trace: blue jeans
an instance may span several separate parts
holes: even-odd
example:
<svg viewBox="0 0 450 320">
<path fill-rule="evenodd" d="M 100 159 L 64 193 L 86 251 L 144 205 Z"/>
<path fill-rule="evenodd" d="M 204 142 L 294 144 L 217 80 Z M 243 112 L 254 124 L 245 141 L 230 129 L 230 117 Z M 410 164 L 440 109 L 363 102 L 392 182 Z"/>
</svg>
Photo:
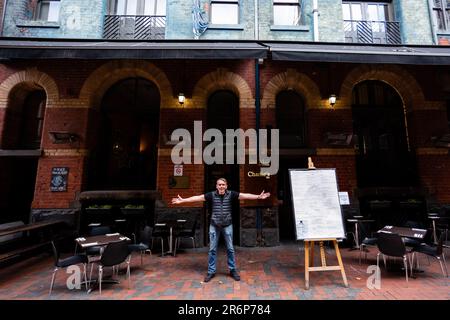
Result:
<svg viewBox="0 0 450 320">
<path fill-rule="evenodd" d="M 210 224 L 209 230 L 210 246 L 208 254 L 208 273 L 214 274 L 216 272 L 216 268 L 217 252 L 220 234 L 223 233 L 223 234 L 227 249 L 227 260 L 230 271 L 236 269 L 235 256 L 235 252 L 233 246 L 233 226 L 231 225 L 224 227 L 218 227 Z"/>
</svg>

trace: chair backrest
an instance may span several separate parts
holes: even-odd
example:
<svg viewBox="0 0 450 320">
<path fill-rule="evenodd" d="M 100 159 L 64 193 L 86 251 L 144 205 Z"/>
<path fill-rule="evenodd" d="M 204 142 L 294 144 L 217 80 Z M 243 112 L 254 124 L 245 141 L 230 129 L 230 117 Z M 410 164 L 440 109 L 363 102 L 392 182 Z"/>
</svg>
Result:
<svg viewBox="0 0 450 320">
<path fill-rule="evenodd" d="M 55 241 L 51 241 L 51 245 L 54 257 L 54 262 L 56 266 L 59 260 L 60 254 L 54 242 Z"/>
<path fill-rule="evenodd" d="M 98 227 L 93 227 L 90 232 L 89 235 L 91 236 L 95 236 L 104 235 L 108 233 L 111 233 L 111 228 L 108 226 L 100 226 Z"/>
<path fill-rule="evenodd" d="M 377 245 L 380 252 L 384 254 L 389 256 L 402 257 L 406 252 L 406 248 L 404 243 L 402 239 L 398 234 L 392 233 L 379 232 L 378 235 Z"/>
<path fill-rule="evenodd" d="M 118 242 L 109 243 L 105 248 L 103 252 L 101 257 L 100 262 L 103 266 L 112 266 L 117 265 L 125 261 L 129 254 L 128 245 L 128 241 L 120 241 Z"/>
<path fill-rule="evenodd" d="M 140 233 L 140 242 L 145 244 L 149 245 L 152 239 L 152 234 L 153 228 L 149 226 L 145 226 L 143 230 Z"/>
</svg>

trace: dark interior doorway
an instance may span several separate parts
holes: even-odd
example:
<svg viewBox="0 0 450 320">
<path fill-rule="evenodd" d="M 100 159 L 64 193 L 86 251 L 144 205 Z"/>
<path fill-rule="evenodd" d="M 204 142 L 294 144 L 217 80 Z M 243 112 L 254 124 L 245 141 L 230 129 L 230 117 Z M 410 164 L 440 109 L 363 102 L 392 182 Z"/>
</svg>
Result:
<svg viewBox="0 0 450 320">
<path fill-rule="evenodd" d="M 225 145 L 225 135 L 226 129 L 237 129 L 239 126 L 239 102 L 238 98 L 233 92 L 226 90 L 220 90 L 215 92 L 209 97 L 207 109 L 207 128 L 213 128 L 218 129 L 222 132 L 224 139 L 224 163 L 226 154 Z M 231 190 L 239 191 L 239 164 L 213 164 L 211 165 L 205 165 L 205 193 L 216 189 L 216 182 L 218 178 L 223 177 L 227 179 L 228 183 L 228 189 Z M 240 244 L 240 214 L 239 203 L 237 200 L 233 208 L 233 236 L 234 244 Z M 235 156 L 236 154 L 236 143 L 235 145 Z"/>
<path fill-rule="evenodd" d="M 89 189 L 94 190 L 152 190 L 156 189 L 158 144 L 159 128 L 160 98 L 159 90 L 153 82 L 140 78 L 130 78 L 121 81 L 112 86 L 105 94 L 102 100 L 100 112 L 100 123 L 99 138 L 92 159 L 89 182 Z"/>
</svg>

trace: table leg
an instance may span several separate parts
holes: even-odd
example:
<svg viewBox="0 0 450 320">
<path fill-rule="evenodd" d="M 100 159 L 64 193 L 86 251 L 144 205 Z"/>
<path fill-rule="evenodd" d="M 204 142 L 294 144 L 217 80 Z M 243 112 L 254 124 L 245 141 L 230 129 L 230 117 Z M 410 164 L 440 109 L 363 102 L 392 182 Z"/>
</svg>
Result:
<svg viewBox="0 0 450 320">
<path fill-rule="evenodd" d="M 437 244 L 437 239 L 436 230 L 435 221 L 433 218 L 432 222 L 433 230 L 433 238 L 434 244 Z"/>
<path fill-rule="evenodd" d="M 358 226 L 358 222 L 355 222 L 355 240 L 356 248 L 358 249 L 360 248 L 359 243 L 359 235 Z"/>
</svg>

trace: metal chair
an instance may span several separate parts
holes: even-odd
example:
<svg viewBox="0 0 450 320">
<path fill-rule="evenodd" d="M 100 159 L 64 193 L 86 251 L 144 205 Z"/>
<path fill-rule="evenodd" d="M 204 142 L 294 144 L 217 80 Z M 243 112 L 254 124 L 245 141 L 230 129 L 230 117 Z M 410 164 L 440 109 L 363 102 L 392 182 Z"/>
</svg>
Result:
<svg viewBox="0 0 450 320">
<path fill-rule="evenodd" d="M 413 248 L 413 254 L 412 258 L 414 262 L 414 259 L 415 253 L 421 253 L 435 258 L 439 261 L 441 269 L 442 272 L 445 277 L 448 277 L 448 273 L 446 263 L 443 247 L 443 243 L 445 238 L 445 234 L 441 234 L 437 245 L 436 246 L 427 244 L 424 243 L 420 245 Z M 418 263 L 418 257 L 417 259 L 417 265 Z"/>
<path fill-rule="evenodd" d="M 186 228 L 179 231 L 175 239 L 175 244 L 174 255 L 176 255 L 176 250 L 180 243 L 182 238 L 188 238 L 192 240 L 193 248 L 196 248 L 195 240 L 195 236 L 197 224 L 197 219 L 194 219 L 190 221 L 190 225 L 186 226 Z"/>
<path fill-rule="evenodd" d="M 55 244 L 53 240 L 51 243 L 52 249 L 54 256 L 54 264 L 55 268 L 53 272 L 49 291 L 49 295 L 51 295 L 57 271 L 61 268 L 65 268 L 70 266 L 79 264 L 83 264 L 84 269 L 83 271 L 86 288 L 88 291 L 88 284 L 86 274 L 86 268 L 88 261 L 87 255 L 81 254 L 75 255 L 67 257 L 63 259 L 60 258 L 60 253 Z"/>
<path fill-rule="evenodd" d="M 408 284 L 408 252 L 402 239 L 398 234 L 392 233 L 379 232 L 378 236 L 377 245 L 379 252 L 377 255 L 377 270 L 379 267 L 379 258 L 380 254 L 383 254 L 384 263 L 386 268 L 386 263 L 385 256 L 398 257 L 402 258 L 405 270 L 405 277 Z M 411 265 L 411 274 L 412 272 L 412 263 Z"/>
<path fill-rule="evenodd" d="M 150 226 L 146 226 L 140 233 L 139 239 L 141 243 L 136 243 L 136 239 L 134 239 L 134 243 L 133 244 L 129 244 L 128 247 L 130 253 L 135 252 L 140 252 L 141 258 L 141 265 L 143 265 L 143 255 L 148 252 L 152 255 L 152 253 L 150 249 L 150 243 L 152 239 L 152 229 Z"/>
<path fill-rule="evenodd" d="M 113 267 L 113 274 L 114 272 L 114 267 L 118 266 L 125 261 L 127 264 L 128 288 L 130 288 L 130 253 L 128 249 L 128 245 L 127 241 L 120 241 L 118 242 L 109 243 L 105 248 L 98 263 L 99 269 L 98 271 L 99 275 L 99 292 L 101 295 L 102 285 L 103 271 L 105 267 Z"/>
</svg>

